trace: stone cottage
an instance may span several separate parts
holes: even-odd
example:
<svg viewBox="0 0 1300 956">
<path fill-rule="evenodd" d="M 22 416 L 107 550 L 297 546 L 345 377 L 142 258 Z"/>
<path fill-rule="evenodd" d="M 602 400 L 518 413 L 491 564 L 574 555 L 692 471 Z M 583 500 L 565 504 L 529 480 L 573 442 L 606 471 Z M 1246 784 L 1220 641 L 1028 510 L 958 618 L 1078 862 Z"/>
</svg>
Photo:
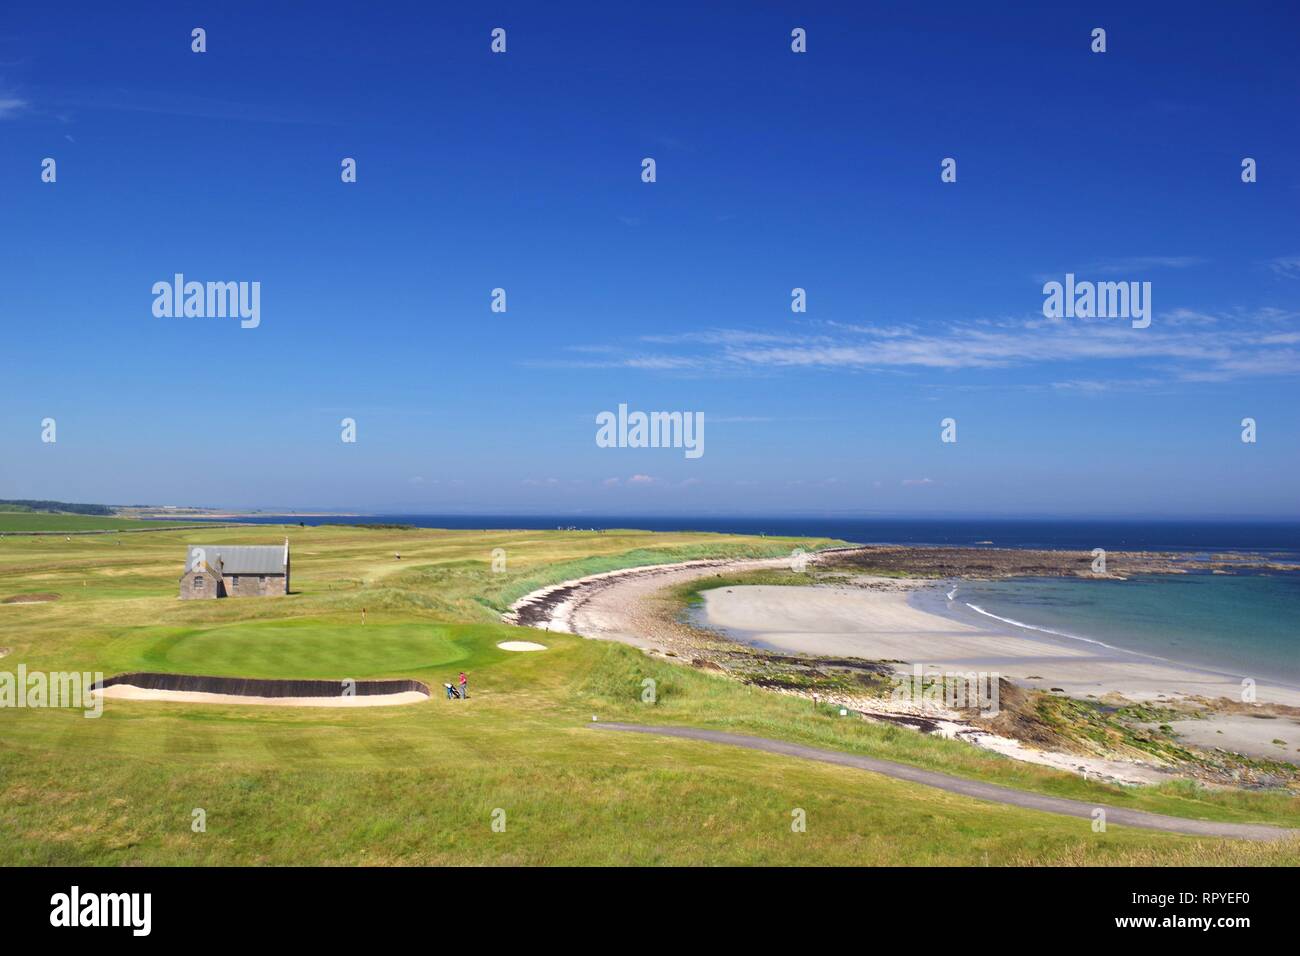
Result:
<svg viewBox="0 0 1300 956">
<path fill-rule="evenodd" d="M 271 596 L 288 594 L 290 587 L 290 549 L 287 537 L 282 546 L 191 546 L 188 550 L 184 573 L 180 580 L 180 599 Z"/>
</svg>

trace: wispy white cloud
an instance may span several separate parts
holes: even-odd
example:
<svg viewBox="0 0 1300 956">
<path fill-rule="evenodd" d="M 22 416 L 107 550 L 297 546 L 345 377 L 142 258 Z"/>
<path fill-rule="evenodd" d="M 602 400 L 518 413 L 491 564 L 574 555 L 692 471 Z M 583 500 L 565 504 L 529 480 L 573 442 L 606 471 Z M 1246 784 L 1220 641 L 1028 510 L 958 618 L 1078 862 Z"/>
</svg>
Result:
<svg viewBox="0 0 1300 956">
<path fill-rule="evenodd" d="M 1092 271 L 1105 274 L 1116 274 L 1148 271 L 1156 269 L 1186 269 L 1207 262 L 1202 257 L 1192 256 L 1133 256 L 1099 261 L 1087 267 L 1088 271 Z"/>
<path fill-rule="evenodd" d="M 16 96 L 0 94 L 0 120 L 13 118 L 27 109 L 29 105 L 28 101 Z"/>
<path fill-rule="evenodd" d="M 1050 386 L 1053 390 L 1086 394 L 1098 394 L 1115 391 L 1151 390 L 1167 384 L 1158 378 L 1080 379 L 1051 382 Z"/>
<path fill-rule="evenodd" d="M 667 335 L 661 334 L 640 336 L 639 341 L 651 344 L 671 345 L 676 344 L 716 344 L 731 345 L 779 342 L 785 340 L 782 334 L 723 328 L 712 329 Z"/>
<path fill-rule="evenodd" d="M 1194 310 L 1183 308 L 1177 308 L 1161 316 L 1162 324 L 1171 326 L 1190 325 L 1211 325 L 1219 322 L 1218 318 L 1212 315 Z"/>
<path fill-rule="evenodd" d="M 1267 264 L 1275 274 L 1285 278 L 1300 279 L 1300 255 L 1277 257 L 1268 261 Z"/>
<path fill-rule="evenodd" d="M 734 329 L 716 329 L 673 336 L 644 336 L 628 347 L 581 366 L 702 374 L 767 374 L 800 369 L 883 371 L 910 374 L 920 371 L 994 370 L 1074 363 L 1137 363 L 1145 368 L 1140 376 L 1085 375 L 1042 383 L 1051 387 L 1083 390 L 1100 387 L 1081 383 L 1104 381 L 1133 388 L 1132 382 L 1199 381 L 1300 374 L 1300 335 L 1300 313 L 1273 308 L 1213 313 L 1181 308 L 1157 315 L 1150 329 L 1134 329 L 1125 321 L 1049 319 L 1040 318 L 959 322 L 929 329 L 893 323 L 885 325 L 823 323 L 813 331 L 785 333 Z M 655 351 L 645 351 L 637 345 L 663 345 Z"/>
<path fill-rule="evenodd" d="M 611 477 L 604 479 L 599 482 L 602 487 L 611 489 L 616 488 L 653 486 L 667 488 L 690 488 L 704 484 L 703 480 L 697 477 L 690 477 L 677 481 L 673 481 L 645 474 L 634 474 L 625 479 L 617 477 Z"/>
<path fill-rule="evenodd" d="M 1033 281 L 1038 284 L 1060 279 L 1067 272 L 1086 278 L 1091 275 L 1122 275 L 1135 278 L 1155 270 L 1168 269 L 1185 269 L 1208 263 L 1207 259 L 1196 256 L 1163 256 L 1156 255 L 1119 257 L 1067 264 L 1055 273 L 1040 273 L 1033 276 Z"/>
</svg>

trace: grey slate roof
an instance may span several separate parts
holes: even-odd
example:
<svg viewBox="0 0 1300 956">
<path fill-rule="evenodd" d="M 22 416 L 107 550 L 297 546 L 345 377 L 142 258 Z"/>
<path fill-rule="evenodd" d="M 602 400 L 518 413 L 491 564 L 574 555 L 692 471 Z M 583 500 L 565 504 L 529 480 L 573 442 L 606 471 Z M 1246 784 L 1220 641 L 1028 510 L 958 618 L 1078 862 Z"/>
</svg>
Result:
<svg viewBox="0 0 1300 956">
<path fill-rule="evenodd" d="M 194 568 L 196 560 L 204 560 L 212 568 L 220 567 L 223 575 L 238 574 L 286 574 L 285 557 L 286 549 L 285 545 L 261 546 L 234 546 L 211 545 L 207 546 L 191 546 L 188 551 L 185 566 L 186 574 Z"/>
</svg>

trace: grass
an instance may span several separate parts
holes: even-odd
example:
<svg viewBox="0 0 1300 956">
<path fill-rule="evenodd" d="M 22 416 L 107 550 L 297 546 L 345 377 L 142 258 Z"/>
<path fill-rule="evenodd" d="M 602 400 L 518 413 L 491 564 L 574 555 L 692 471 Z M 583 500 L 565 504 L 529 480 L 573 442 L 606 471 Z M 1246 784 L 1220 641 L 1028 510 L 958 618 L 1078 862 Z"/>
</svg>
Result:
<svg viewBox="0 0 1300 956">
<path fill-rule="evenodd" d="M 143 670 L 223 676 L 329 678 L 345 675 L 360 678 L 391 671 L 426 671 L 439 666 L 465 663 L 471 656 L 456 642 L 449 627 L 417 622 L 370 624 L 360 629 L 355 622 L 305 618 L 280 621 L 252 621 L 211 628 L 161 628 L 148 644 L 112 668 L 121 671 Z M 301 653 L 305 644 L 312 648 L 309 657 Z"/>
<path fill-rule="evenodd" d="M 152 521 L 104 516 L 45 512 L 25 510 L 0 510 L 0 533 L 35 532 L 71 532 L 109 530 L 137 530 L 170 526 L 170 522 Z"/>
<path fill-rule="evenodd" d="M 1213 791 L 1182 783 L 1138 790 L 1108 786 L 895 728 L 839 718 L 837 712 L 645 655 L 622 645 L 526 631 L 500 624 L 499 610 L 534 587 L 603 569 L 716 555 L 775 555 L 827 545 L 825 541 L 636 532 L 448 531 L 264 527 L 135 535 L 0 539 L 0 599 L 19 593 L 58 593 L 50 604 L 0 605 L 0 643 L 13 649 L 0 668 L 118 672 L 137 669 L 260 677 L 413 677 L 437 685 L 466 669 L 472 698 L 389 708 L 330 710 L 111 701 L 98 720 L 67 710 L 0 710 L 0 863 L 9 864 L 971 864 L 1034 863 L 1076 865 L 1300 863 L 1295 846 L 1241 844 L 1112 827 L 1095 834 L 1087 821 L 993 805 L 850 769 L 691 741 L 592 730 L 591 718 L 703 726 L 788 739 L 1080 799 L 1211 819 L 1300 824 L 1300 800 L 1286 794 Z M 293 595 L 275 599 L 179 602 L 174 595 L 186 544 L 273 544 L 287 533 L 293 542 Z M 514 655 L 497 649 L 499 640 L 540 639 L 548 651 Z M 492 549 L 506 549 L 507 571 L 491 572 Z M 791 811 L 806 810 L 807 832 L 791 832 Z M 656 704 L 641 703 L 644 679 L 656 681 Z M 490 827 L 496 809 L 506 811 L 505 833 Z M 196 808 L 206 813 L 206 832 L 191 829 Z"/>
</svg>

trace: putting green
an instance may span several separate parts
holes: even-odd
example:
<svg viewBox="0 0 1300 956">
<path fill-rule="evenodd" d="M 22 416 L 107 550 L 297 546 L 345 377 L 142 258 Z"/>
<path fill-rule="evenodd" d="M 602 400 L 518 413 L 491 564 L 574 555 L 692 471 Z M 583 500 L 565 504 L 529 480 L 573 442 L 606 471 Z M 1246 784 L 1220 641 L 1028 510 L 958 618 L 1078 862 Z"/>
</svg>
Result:
<svg viewBox="0 0 1300 956">
<path fill-rule="evenodd" d="M 30 606 L 0 605 L 0 671 L 101 671 L 107 676 L 138 672 L 280 679 L 407 678 L 425 682 L 435 697 L 407 707 L 319 708 L 112 700 L 96 720 L 71 708 L 0 709 L 0 865 L 128 866 L 133 865 L 817 865 L 1297 865 L 1296 841 L 1240 844 L 1115 826 L 1099 835 L 1072 818 L 979 801 L 846 767 L 697 741 L 590 730 L 590 720 L 702 727 L 879 758 L 1039 793 L 1204 819 L 1300 826 L 1300 805 L 1292 793 L 1232 792 L 1187 786 L 1125 789 L 981 752 L 968 745 L 838 716 L 838 709 L 767 691 L 620 644 L 506 626 L 497 617 L 512 601 L 540 587 L 621 567 L 709 558 L 774 557 L 837 543 L 818 539 L 754 539 L 689 533 L 256 527 L 128 535 L 0 537 L 0 594 L 59 593 L 61 600 Z M 288 534 L 293 542 L 295 594 L 290 599 L 177 600 L 178 562 L 191 544 L 271 544 Z M 441 688 L 465 670 L 471 700 L 448 702 Z M 511 654 L 497 644 L 530 639 L 548 651 Z M 191 832 L 189 809 L 208 807 L 208 832 Z M 808 810 L 807 833 L 790 833 L 791 807 Z M 500 546 L 511 556 L 508 571 L 493 573 L 489 557 Z M 510 814 L 506 833 L 488 826 L 497 806 Z M 655 704 L 643 700 L 646 677 L 656 681 Z"/>
<path fill-rule="evenodd" d="M 311 619 L 280 621 L 253 621 L 204 629 L 166 629 L 143 647 L 140 666 L 159 671 L 220 676 L 322 678 L 359 677 L 410 673 L 465 660 L 471 652 L 450 636 L 450 629 L 423 623 L 375 624 L 342 624 Z"/>
</svg>

